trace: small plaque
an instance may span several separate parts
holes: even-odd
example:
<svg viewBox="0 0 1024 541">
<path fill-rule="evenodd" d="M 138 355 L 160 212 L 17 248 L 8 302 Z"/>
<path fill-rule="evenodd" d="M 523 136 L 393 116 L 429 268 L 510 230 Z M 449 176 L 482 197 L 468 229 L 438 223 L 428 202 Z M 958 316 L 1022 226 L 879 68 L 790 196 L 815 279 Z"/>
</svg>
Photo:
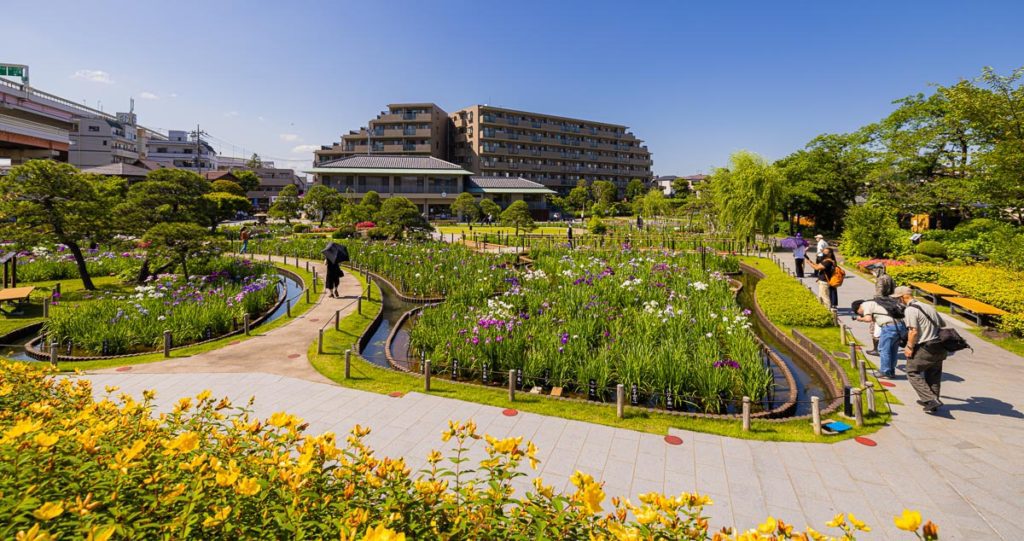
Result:
<svg viewBox="0 0 1024 541">
<path fill-rule="evenodd" d="M 553 387 L 550 392 L 550 396 L 556 397 L 560 397 L 562 396 L 563 388 L 561 387 Z"/>
</svg>

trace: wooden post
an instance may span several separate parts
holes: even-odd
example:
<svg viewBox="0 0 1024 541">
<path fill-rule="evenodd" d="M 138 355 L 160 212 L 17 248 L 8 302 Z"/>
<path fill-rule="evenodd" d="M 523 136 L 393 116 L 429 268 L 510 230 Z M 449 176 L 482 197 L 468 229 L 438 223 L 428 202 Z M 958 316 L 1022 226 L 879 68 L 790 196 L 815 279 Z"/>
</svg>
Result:
<svg viewBox="0 0 1024 541">
<path fill-rule="evenodd" d="M 858 367 L 860 382 L 861 386 L 863 387 L 867 385 L 867 378 L 866 361 L 862 360 L 858 362 Z"/>
<path fill-rule="evenodd" d="M 250 335 L 250 326 L 251 324 L 250 319 L 250 315 L 247 313 L 243 315 L 243 327 L 245 335 Z"/>
<path fill-rule="evenodd" d="M 508 380 L 508 397 L 509 401 L 514 401 L 515 399 L 516 377 L 516 373 L 514 369 L 509 371 Z"/>
<path fill-rule="evenodd" d="M 312 289 L 314 294 L 316 293 L 317 289 L 317 276 L 314 268 L 314 270 L 312 278 Z"/>
<path fill-rule="evenodd" d="M 362 298 L 361 296 L 357 298 L 357 313 L 360 314 L 362 313 Z"/>
<path fill-rule="evenodd" d="M 305 263 L 305 269 L 308 273 L 310 269 L 309 267 L 309 263 L 308 259 Z M 298 258 L 296 255 L 296 267 L 298 264 Z"/>
<path fill-rule="evenodd" d="M 345 379 L 350 379 L 351 356 L 352 352 L 351 348 L 345 351 L 344 374 Z"/>
<path fill-rule="evenodd" d="M 336 331 L 340 331 L 340 310 L 336 310 L 335 315 L 335 329 Z"/>
<path fill-rule="evenodd" d="M 322 327 L 318 332 L 318 353 L 322 355 L 324 351 L 323 346 L 324 329 Z"/>
<path fill-rule="evenodd" d="M 846 345 L 848 344 L 847 339 L 846 326 L 844 325 L 840 325 L 839 327 L 840 337 L 840 341 L 842 345 Z"/>
<path fill-rule="evenodd" d="M 430 392 L 431 380 L 431 362 L 428 358 L 424 363 L 424 392 Z"/>
<path fill-rule="evenodd" d="M 869 382 L 866 388 L 867 408 L 869 413 L 876 413 L 875 393 L 874 382 Z"/>
<path fill-rule="evenodd" d="M 307 289 L 305 291 L 305 299 L 307 304 L 311 303 L 310 302 L 310 291 L 311 290 Z M 314 283 L 314 288 L 315 286 L 315 281 Z"/>
<path fill-rule="evenodd" d="M 617 384 L 616 389 L 616 408 L 617 418 L 621 419 L 624 418 L 625 392 L 625 388 L 623 384 Z"/>
<path fill-rule="evenodd" d="M 163 335 L 164 341 L 163 345 L 163 349 L 164 357 L 170 357 L 171 353 L 172 340 L 172 334 L 170 330 L 164 330 Z"/>
<path fill-rule="evenodd" d="M 856 344 L 851 342 L 850 345 L 850 359 L 851 367 L 857 367 L 857 348 Z"/>
<path fill-rule="evenodd" d="M 812 414 L 812 427 L 815 435 L 820 436 L 822 431 L 821 428 L 820 399 L 818 396 L 811 396 Z"/>
<path fill-rule="evenodd" d="M 863 404 L 861 398 L 862 389 L 858 388 L 855 388 L 851 390 L 855 419 L 855 425 L 858 427 L 863 427 L 864 422 L 863 417 Z"/>
<path fill-rule="evenodd" d="M 48 298 L 44 298 L 43 303 L 43 318 L 48 318 L 49 316 L 50 304 L 50 299 Z"/>
<path fill-rule="evenodd" d="M 750 414 L 751 416 L 751 400 L 749 396 L 744 396 L 742 400 L 742 430 L 746 432 L 750 431 L 751 421 Z"/>
<path fill-rule="evenodd" d="M 286 299 L 286 313 L 287 317 L 291 318 L 291 299 Z"/>
<path fill-rule="evenodd" d="M 58 359 L 58 353 L 59 343 L 56 341 L 50 341 L 50 362 L 53 367 L 57 367 Z"/>
</svg>

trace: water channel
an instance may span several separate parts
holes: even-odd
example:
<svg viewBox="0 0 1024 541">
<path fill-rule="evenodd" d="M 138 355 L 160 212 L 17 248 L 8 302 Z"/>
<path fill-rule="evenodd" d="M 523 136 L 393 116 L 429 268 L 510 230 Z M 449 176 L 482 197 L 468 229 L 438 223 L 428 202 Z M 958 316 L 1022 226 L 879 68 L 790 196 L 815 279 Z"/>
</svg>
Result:
<svg viewBox="0 0 1024 541">
<path fill-rule="evenodd" d="M 794 415 L 810 414 L 810 400 L 812 396 L 818 396 L 824 400 L 827 395 L 825 384 L 811 367 L 805 365 L 801 359 L 762 328 L 756 318 L 752 318 L 753 327 L 756 333 L 784 362 L 794 377 L 797 403 Z M 362 354 L 364 358 L 377 365 L 390 368 L 385 353 L 387 338 L 404 313 L 418 306 L 401 300 L 387 283 L 375 280 L 383 294 L 383 316 L 380 325 L 372 335 Z M 392 356 L 399 362 L 408 361 L 409 347 L 409 330 L 415 323 L 415 317 L 406 320 L 396 334 L 392 347 Z M 771 364 L 775 380 L 775 387 L 769 408 L 783 404 L 791 393 L 786 380 L 781 371 Z M 737 300 L 742 307 L 749 308 L 753 306 L 757 278 L 745 274 L 740 278 L 743 285 Z"/>
</svg>

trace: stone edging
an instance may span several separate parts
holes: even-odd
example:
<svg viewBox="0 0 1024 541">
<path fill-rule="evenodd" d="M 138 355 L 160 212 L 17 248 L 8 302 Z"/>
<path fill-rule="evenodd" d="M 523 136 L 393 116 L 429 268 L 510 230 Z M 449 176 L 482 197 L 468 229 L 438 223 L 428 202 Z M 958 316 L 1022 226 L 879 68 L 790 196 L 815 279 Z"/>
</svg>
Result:
<svg viewBox="0 0 1024 541">
<path fill-rule="evenodd" d="M 7 344 L 20 339 L 28 335 L 34 334 L 41 329 L 45 322 L 35 322 L 12 330 L 6 333 L 2 336 L 0 336 L 0 343 Z"/>
<path fill-rule="evenodd" d="M 387 284 L 402 301 L 410 303 L 421 304 L 431 304 L 441 302 L 445 300 L 444 296 L 436 297 L 411 297 L 404 294 L 389 280 L 382 275 L 372 271 L 355 267 L 349 264 L 344 266 L 354 272 L 358 272 L 368 277 L 372 277 L 380 280 Z"/>
<path fill-rule="evenodd" d="M 753 299 L 753 312 L 758 318 L 761 323 L 772 335 L 776 339 L 796 354 L 800 356 L 802 361 L 814 370 L 819 377 L 829 386 L 828 390 L 835 398 L 821 410 L 821 416 L 829 415 L 838 410 L 843 403 L 842 392 L 837 388 L 835 380 L 826 367 L 818 358 L 799 343 L 798 339 L 787 335 L 766 317 L 757 302 L 756 295 Z M 763 279 L 767 277 L 762 271 L 741 262 L 741 269 L 759 279 Z M 826 354 L 824 360 L 834 366 L 841 379 L 845 380 L 845 372 L 831 356 Z M 796 417 L 791 417 L 786 420 L 799 419 L 811 419 L 809 414 Z M 795 335 L 799 335 L 798 331 L 794 331 Z"/>
<path fill-rule="evenodd" d="M 118 355 L 106 356 L 99 355 L 95 356 L 71 356 L 58 354 L 57 360 L 67 362 L 80 362 L 84 361 L 118 359 L 136 357 L 161 352 L 161 350 Z M 210 339 L 172 347 L 171 351 L 179 350 L 209 343 L 244 333 L 244 328 L 240 328 Z M 284 303 L 287 297 L 287 287 L 284 290 L 275 304 L 269 308 L 258 318 L 250 323 L 250 329 L 259 326 Z M 49 353 L 36 348 L 41 336 L 25 345 L 26 353 L 37 360 L 45 361 L 50 359 Z M 301 284 L 305 290 L 305 283 L 299 275 L 281 267 L 275 266 L 279 274 L 289 277 Z"/>
</svg>

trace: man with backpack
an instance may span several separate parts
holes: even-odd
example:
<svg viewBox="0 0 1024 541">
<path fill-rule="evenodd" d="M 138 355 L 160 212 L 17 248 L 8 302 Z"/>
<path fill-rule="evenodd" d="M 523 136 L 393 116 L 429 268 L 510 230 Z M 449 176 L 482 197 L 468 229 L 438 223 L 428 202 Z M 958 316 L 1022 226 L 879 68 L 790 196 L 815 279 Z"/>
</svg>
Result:
<svg viewBox="0 0 1024 541">
<path fill-rule="evenodd" d="M 914 300 L 912 288 L 905 286 L 896 287 L 893 296 L 899 298 L 905 306 L 905 322 L 908 329 L 908 340 L 904 351 L 907 359 L 906 368 L 909 382 L 919 396 L 918 404 L 922 406 L 926 413 L 935 413 L 942 404 L 940 397 L 940 389 L 944 360 L 948 357 L 949 347 L 940 336 L 943 326 L 942 318 L 932 306 Z"/>
<path fill-rule="evenodd" d="M 903 337 L 907 334 L 903 319 L 904 313 L 902 305 L 895 299 L 883 297 L 877 297 L 872 300 L 864 301 L 860 300 L 854 301 L 851 307 L 857 321 L 872 323 L 873 339 L 878 341 L 876 347 L 880 356 L 879 370 L 873 373 L 876 378 L 889 380 L 894 379 L 899 347 Z"/>
</svg>

